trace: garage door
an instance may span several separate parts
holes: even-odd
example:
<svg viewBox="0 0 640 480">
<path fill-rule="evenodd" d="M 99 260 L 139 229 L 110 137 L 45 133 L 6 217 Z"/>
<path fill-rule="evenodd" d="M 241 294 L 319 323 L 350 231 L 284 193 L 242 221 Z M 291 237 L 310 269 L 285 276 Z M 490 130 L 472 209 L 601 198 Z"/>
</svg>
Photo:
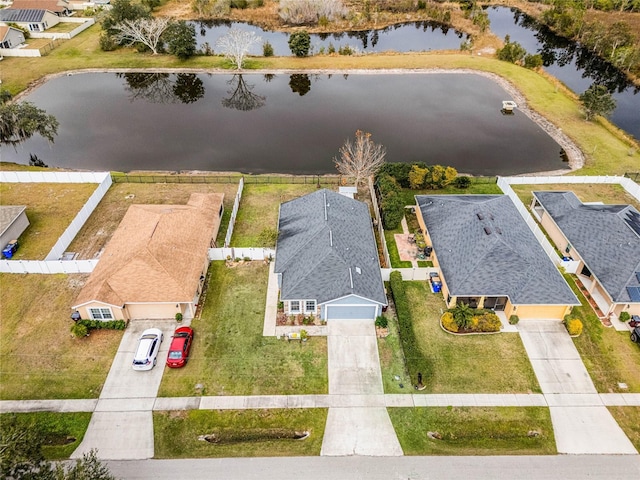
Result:
<svg viewBox="0 0 640 480">
<path fill-rule="evenodd" d="M 375 319 L 376 313 L 376 306 L 360 306 L 338 305 L 327 305 L 327 320 L 338 319 Z"/>
</svg>

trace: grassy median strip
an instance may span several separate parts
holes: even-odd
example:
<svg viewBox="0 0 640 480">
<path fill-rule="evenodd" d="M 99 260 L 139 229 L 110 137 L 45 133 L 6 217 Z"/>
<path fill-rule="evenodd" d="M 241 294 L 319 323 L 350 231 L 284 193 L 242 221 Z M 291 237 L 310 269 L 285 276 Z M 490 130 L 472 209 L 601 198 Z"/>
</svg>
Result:
<svg viewBox="0 0 640 480">
<path fill-rule="evenodd" d="M 446 307 L 441 294 L 433 294 L 426 282 L 404 282 L 409 314 L 404 313 L 396 298 L 396 308 L 399 316 L 401 340 L 412 382 L 417 383 L 417 372 L 422 373 L 426 393 L 539 393 L 540 388 L 519 336 L 515 334 L 505 333 L 486 335 L 453 335 L 442 330 L 439 320 Z"/>
<path fill-rule="evenodd" d="M 634 406 L 625 407 L 621 406 L 610 406 L 608 408 L 616 421 L 630 440 L 636 449 L 636 450 L 640 451 L 640 407 Z"/>
<path fill-rule="evenodd" d="M 196 458 L 318 456 L 321 449 L 327 413 L 327 409 L 262 409 L 264 410 L 188 411 L 154 412 L 154 424 L 155 458 Z M 296 432 L 300 434 L 309 431 L 309 437 L 302 439 L 291 438 Z M 220 442 L 210 442 L 198 438 L 206 435 L 212 440 L 214 435 Z"/>
<path fill-rule="evenodd" d="M 99 395 L 122 337 L 122 331 L 104 330 L 93 331 L 89 337 L 78 339 L 71 338 L 70 306 L 89 275 L 75 275 L 0 274 L 0 291 L 4 292 L 0 306 L 0 317 L 2 321 L 2 334 L 0 338 L 0 399 L 38 399 L 95 398 Z"/>
<path fill-rule="evenodd" d="M 33 183 L 0 183 L 0 205 L 27 206 L 26 213 L 30 224 L 20 238 L 20 247 L 12 259 L 19 260 L 43 260 L 95 190 L 97 184 Z"/>
<path fill-rule="evenodd" d="M 59 460 L 68 459 L 73 452 L 80 444 L 88 427 L 91 417 L 91 412 L 60 413 L 56 412 L 35 412 L 31 413 L 13 413 L 0 415 L 0 425 L 7 426 L 15 422 L 16 426 L 37 430 L 43 440 L 42 453 L 47 460 Z"/>
<path fill-rule="evenodd" d="M 581 302 L 580 306 L 574 306 L 570 316 L 578 318 L 582 321 L 584 327 L 583 332 L 580 336 L 574 339 L 574 343 L 598 391 L 602 393 L 617 392 L 640 392 L 640 347 L 629 340 L 629 332 L 619 332 L 612 328 L 605 328 L 575 283 L 572 276 L 567 274 L 565 278 Z M 626 383 L 628 388 L 624 390 L 619 389 L 619 382 Z"/>
<path fill-rule="evenodd" d="M 262 337 L 268 274 L 268 266 L 261 261 L 245 263 L 230 267 L 223 262 L 211 262 L 208 280 L 208 289 L 201 318 L 195 319 L 192 323 L 195 333 L 191 357 L 185 368 L 165 371 L 160 391 L 160 396 L 219 395 L 301 394 L 328 393 L 326 337 L 310 337 L 307 342 L 278 340 L 274 337 Z"/>
<path fill-rule="evenodd" d="M 435 408 L 389 408 L 388 411 L 405 455 L 552 455 L 557 453 L 549 409 L 540 407 L 439 407 Z M 432 432 L 433 439 L 428 436 L 428 432 Z"/>
</svg>

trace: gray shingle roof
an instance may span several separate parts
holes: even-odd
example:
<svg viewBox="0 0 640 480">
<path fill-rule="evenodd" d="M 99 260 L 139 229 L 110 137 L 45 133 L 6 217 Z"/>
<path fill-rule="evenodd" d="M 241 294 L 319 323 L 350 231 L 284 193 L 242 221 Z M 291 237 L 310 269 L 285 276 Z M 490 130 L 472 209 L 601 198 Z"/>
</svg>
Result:
<svg viewBox="0 0 640 480">
<path fill-rule="evenodd" d="M 26 206 L 0 206 L 0 234 L 4 234 L 5 232 L 22 212 L 26 209 Z"/>
<path fill-rule="evenodd" d="M 36 23 L 41 22 L 45 14 L 46 10 L 32 9 L 15 9 L 8 8 L 0 10 L 0 21 L 11 22 L 34 22 Z"/>
<path fill-rule="evenodd" d="M 561 192 L 539 191 L 533 193 L 581 257 L 588 268 L 597 278 L 614 302 L 622 303 L 632 301 L 626 288 L 640 286 L 640 280 L 636 274 L 640 269 L 640 238 L 628 222 L 635 216 L 640 216 L 639 212 L 632 205 L 609 205 L 583 204 L 572 191 Z"/>
<path fill-rule="evenodd" d="M 387 303 L 380 271 L 377 249 L 373 234 L 370 214 L 367 205 L 329 190 L 323 189 L 280 205 L 279 230 L 276 253 L 275 272 L 282 273 L 281 298 L 285 300 L 294 299 L 316 299 L 319 304 L 349 295 L 357 295 L 384 305 Z"/>
<path fill-rule="evenodd" d="M 452 296 L 508 296 L 514 305 L 575 305 L 580 304 L 569 286 L 544 251 L 508 196 L 504 195 L 417 195 L 416 199 L 432 241 L 444 278 Z"/>
</svg>

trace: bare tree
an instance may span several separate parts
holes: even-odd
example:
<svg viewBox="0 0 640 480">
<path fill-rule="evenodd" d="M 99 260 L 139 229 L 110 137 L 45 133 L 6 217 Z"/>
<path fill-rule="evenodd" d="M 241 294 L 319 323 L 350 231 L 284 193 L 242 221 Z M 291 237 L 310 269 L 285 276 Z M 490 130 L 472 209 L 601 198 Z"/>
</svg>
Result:
<svg viewBox="0 0 640 480">
<path fill-rule="evenodd" d="M 113 29 L 117 31 L 114 37 L 115 41 L 120 44 L 129 46 L 137 43 L 141 43 L 150 48 L 154 55 L 158 53 L 157 51 L 161 36 L 171 23 L 171 19 L 167 18 L 139 18 L 134 20 L 126 20 L 113 26 Z"/>
<path fill-rule="evenodd" d="M 260 108 L 266 104 L 266 97 L 251 93 L 254 86 L 246 83 L 241 74 L 236 74 L 227 83 L 233 87 L 227 93 L 231 96 L 222 100 L 222 105 L 227 108 L 236 109 L 242 111 L 250 111 Z"/>
<path fill-rule="evenodd" d="M 358 129 L 355 141 L 347 139 L 344 144 L 340 149 L 340 158 L 334 157 L 334 162 L 339 173 L 347 177 L 355 178 L 355 184 L 357 188 L 361 180 L 376 174 L 384 163 L 386 154 L 386 149 L 380 144 L 374 143 L 371 139 L 371 134 Z"/>
<path fill-rule="evenodd" d="M 262 39 L 253 32 L 244 31 L 234 28 L 232 28 L 227 34 L 219 38 L 215 46 L 220 49 L 226 58 L 230 59 L 237 69 L 241 69 L 249 50 L 254 44 L 261 43 Z"/>
</svg>

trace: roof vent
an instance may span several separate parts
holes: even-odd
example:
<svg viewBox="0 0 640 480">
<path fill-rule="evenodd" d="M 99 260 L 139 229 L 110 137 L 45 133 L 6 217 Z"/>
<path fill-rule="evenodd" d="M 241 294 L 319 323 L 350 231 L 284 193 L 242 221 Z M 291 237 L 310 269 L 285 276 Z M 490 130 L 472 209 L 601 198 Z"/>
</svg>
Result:
<svg viewBox="0 0 640 480">
<path fill-rule="evenodd" d="M 362 274 L 362 272 L 361 268 L 356 266 L 355 268 L 356 272 L 356 273 L 361 274 Z"/>
<path fill-rule="evenodd" d="M 332 230 L 329 230 L 330 244 L 331 248 L 333 245 L 333 243 Z"/>
<path fill-rule="evenodd" d="M 495 229 L 498 234 L 502 235 L 502 230 L 498 227 L 495 228 Z"/>
<path fill-rule="evenodd" d="M 477 218 L 480 220 L 484 220 L 484 216 L 481 212 L 477 212 L 479 213 L 476 213 Z"/>
<path fill-rule="evenodd" d="M 486 235 L 490 235 L 491 233 L 491 229 L 487 226 L 485 226 L 484 229 L 484 231 Z"/>
</svg>

